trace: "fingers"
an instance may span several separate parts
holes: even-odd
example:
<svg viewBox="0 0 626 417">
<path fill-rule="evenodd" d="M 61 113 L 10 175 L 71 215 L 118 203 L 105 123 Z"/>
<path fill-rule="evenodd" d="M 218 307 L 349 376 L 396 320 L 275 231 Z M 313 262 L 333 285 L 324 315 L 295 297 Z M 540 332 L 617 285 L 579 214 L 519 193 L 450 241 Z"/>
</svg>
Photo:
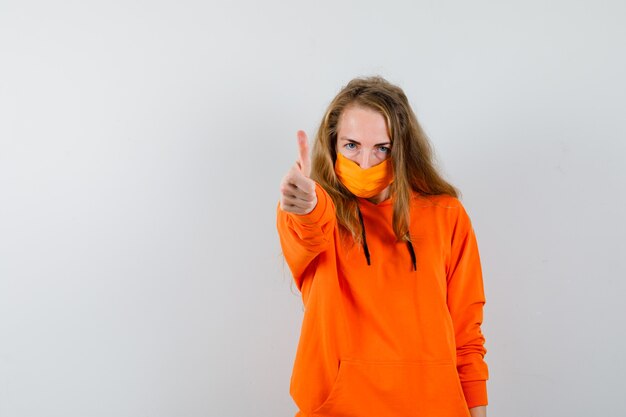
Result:
<svg viewBox="0 0 626 417">
<path fill-rule="evenodd" d="M 294 165 L 283 179 L 280 189 L 281 193 L 280 206 L 282 210 L 293 213 L 302 215 L 310 213 L 315 207 L 317 203 L 317 196 L 315 190 L 315 182 L 309 178 L 311 169 L 310 154 L 307 135 L 304 131 L 300 130 L 297 132 L 298 152 L 298 159 Z"/>
<path fill-rule="evenodd" d="M 286 184 L 281 187 L 281 194 L 286 197 L 295 200 L 299 200 L 303 202 L 303 203 L 307 203 L 311 202 L 315 200 L 315 193 L 306 192 L 299 188 L 291 184 Z"/>
<path fill-rule="evenodd" d="M 281 185 L 281 193 L 286 195 L 295 197 L 305 201 L 312 201 L 315 197 L 315 182 L 310 179 L 305 177 L 295 165 L 282 180 Z"/>
<path fill-rule="evenodd" d="M 314 209 L 317 203 L 317 197 L 315 191 L 315 182 L 303 175 L 297 163 L 282 180 L 280 189 L 281 193 L 280 205 L 282 210 L 297 214 L 308 214 Z"/>
<path fill-rule="evenodd" d="M 304 202 L 298 199 L 294 199 L 286 196 L 282 196 L 280 202 L 280 206 L 283 211 L 300 215 L 305 215 L 310 213 L 315 208 L 317 201 L 309 202 Z"/>
<path fill-rule="evenodd" d="M 310 160 L 310 156 L 308 144 L 308 140 L 307 136 L 305 132 L 300 129 L 297 133 L 299 153 L 298 163 L 301 170 L 305 177 L 310 177 L 310 169 L 311 165 Z"/>
<path fill-rule="evenodd" d="M 315 182 L 303 174 L 296 163 L 290 170 L 287 174 L 284 179 L 285 183 L 290 184 L 296 187 L 300 190 L 305 193 L 313 194 L 315 190 Z"/>
</svg>

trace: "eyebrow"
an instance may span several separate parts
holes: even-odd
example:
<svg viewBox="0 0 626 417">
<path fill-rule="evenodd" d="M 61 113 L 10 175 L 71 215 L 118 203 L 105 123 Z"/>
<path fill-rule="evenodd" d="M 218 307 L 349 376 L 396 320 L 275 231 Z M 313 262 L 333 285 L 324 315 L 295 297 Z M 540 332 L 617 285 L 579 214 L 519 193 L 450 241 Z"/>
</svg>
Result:
<svg viewBox="0 0 626 417">
<path fill-rule="evenodd" d="M 344 137 L 340 137 L 339 140 L 342 140 L 361 145 L 361 143 L 355 140 L 348 138 Z M 391 141 L 386 141 L 388 142 L 385 142 L 374 144 L 374 146 L 378 146 L 391 145 Z"/>
</svg>

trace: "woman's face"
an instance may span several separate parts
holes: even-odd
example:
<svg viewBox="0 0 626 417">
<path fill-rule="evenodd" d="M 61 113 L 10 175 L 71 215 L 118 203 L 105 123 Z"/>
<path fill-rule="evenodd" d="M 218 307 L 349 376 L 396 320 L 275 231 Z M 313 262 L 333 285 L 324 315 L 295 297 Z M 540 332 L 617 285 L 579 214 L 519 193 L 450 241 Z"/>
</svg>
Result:
<svg viewBox="0 0 626 417">
<path fill-rule="evenodd" d="M 383 115 L 372 109 L 356 105 L 352 105 L 347 107 L 341 114 L 338 122 L 337 135 L 337 151 L 347 158 L 358 164 L 362 169 L 366 169 L 382 162 L 390 156 L 391 152 L 391 140 L 389 136 L 386 121 Z"/>
</svg>

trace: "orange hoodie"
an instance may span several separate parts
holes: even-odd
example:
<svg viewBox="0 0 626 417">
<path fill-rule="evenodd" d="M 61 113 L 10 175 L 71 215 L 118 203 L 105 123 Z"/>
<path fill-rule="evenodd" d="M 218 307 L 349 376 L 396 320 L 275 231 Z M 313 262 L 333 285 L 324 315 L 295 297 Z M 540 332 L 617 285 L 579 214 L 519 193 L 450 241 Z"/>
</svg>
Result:
<svg viewBox="0 0 626 417">
<path fill-rule="evenodd" d="M 392 199 L 376 205 L 364 199 L 359 199 L 371 265 L 367 263 L 363 247 L 340 235 L 333 202 L 327 193 L 317 184 L 317 207 L 308 215 L 297 215 L 277 210 L 277 226 L 284 255 L 303 298 L 305 310 L 291 381 L 290 393 L 299 409 L 295 417 L 469 417 L 468 408 L 487 404 L 486 381 L 488 377 L 483 336 L 481 330 L 484 295 L 478 248 L 470 220 L 460 202 L 450 196 L 412 196 L 410 229 L 416 260 L 416 271 L 406 244 L 397 242 L 392 227 Z"/>
</svg>

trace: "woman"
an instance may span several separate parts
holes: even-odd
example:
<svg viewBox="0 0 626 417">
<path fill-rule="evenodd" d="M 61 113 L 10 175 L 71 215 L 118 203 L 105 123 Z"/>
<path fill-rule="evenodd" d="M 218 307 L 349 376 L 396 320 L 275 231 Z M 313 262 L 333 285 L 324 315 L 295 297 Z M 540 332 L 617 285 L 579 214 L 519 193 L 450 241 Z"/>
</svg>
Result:
<svg viewBox="0 0 626 417">
<path fill-rule="evenodd" d="M 481 324 L 484 296 L 478 248 L 470 220 L 457 197 L 456 189 L 444 180 L 434 167 L 431 148 L 402 90 L 379 77 L 352 80 L 331 103 L 317 133 L 311 161 L 305 133 L 298 132 L 299 158 L 281 182 L 281 198 L 277 213 L 277 226 L 284 255 L 303 298 L 305 312 L 291 382 L 291 395 L 300 410 L 295 416 L 358 417 L 440 417 L 485 416 L 487 403 L 486 382 L 488 375 Z"/>
</svg>

